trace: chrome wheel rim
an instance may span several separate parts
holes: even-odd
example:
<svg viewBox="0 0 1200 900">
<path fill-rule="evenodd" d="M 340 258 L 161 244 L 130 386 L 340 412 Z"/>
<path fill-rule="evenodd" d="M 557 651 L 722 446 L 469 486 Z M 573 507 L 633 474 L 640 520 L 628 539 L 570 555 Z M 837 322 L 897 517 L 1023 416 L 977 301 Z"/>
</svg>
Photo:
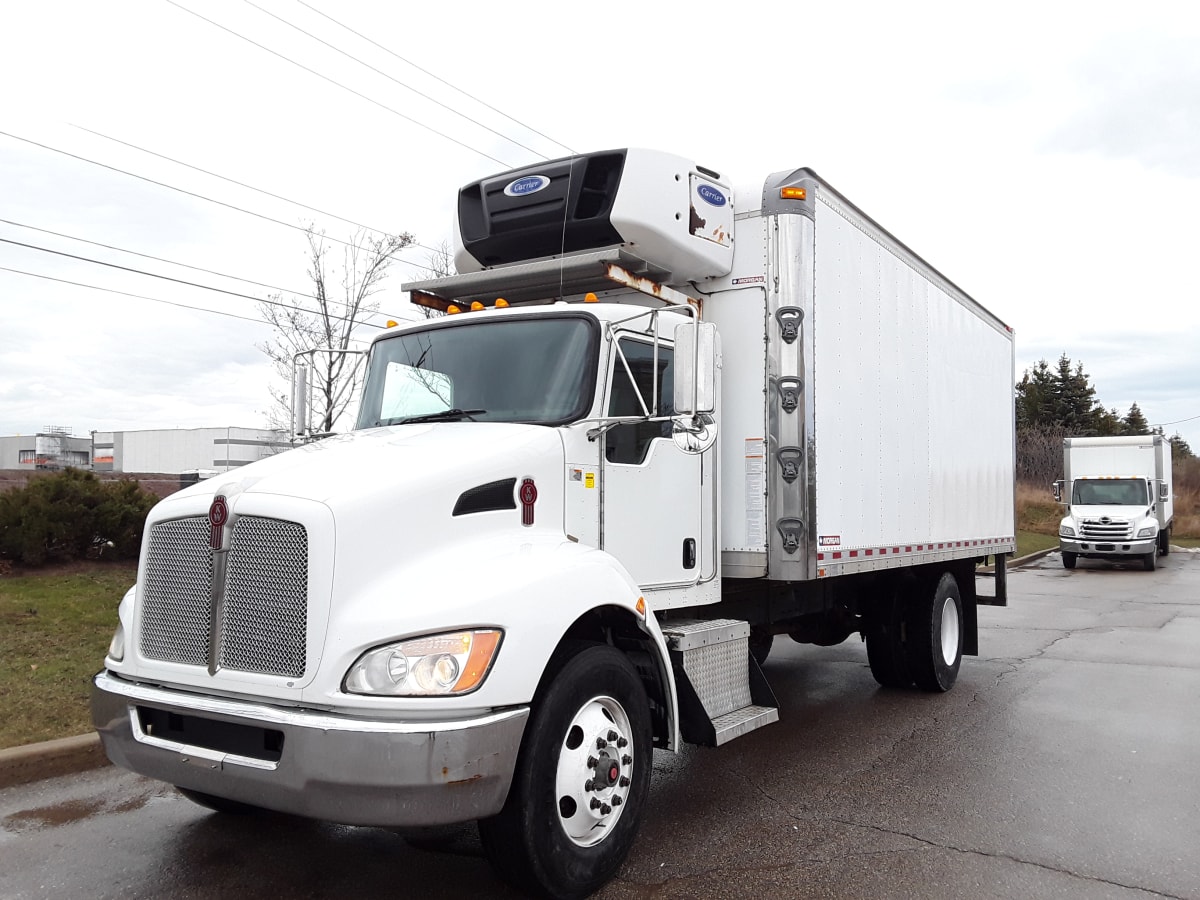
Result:
<svg viewBox="0 0 1200 900">
<path fill-rule="evenodd" d="M 611 697 L 601 696 L 587 701 L 576 713 L 565 731 L 560 747 L 556 776 L 556 804 L 561 827 L 569 839 L 578 846 L 589 847 L 601 843 L 612 830 L 626 806 L 632 781 L 633 766 L 639 763 L 635 758 L 630 720 L 621 704 Z"/>
</svg>

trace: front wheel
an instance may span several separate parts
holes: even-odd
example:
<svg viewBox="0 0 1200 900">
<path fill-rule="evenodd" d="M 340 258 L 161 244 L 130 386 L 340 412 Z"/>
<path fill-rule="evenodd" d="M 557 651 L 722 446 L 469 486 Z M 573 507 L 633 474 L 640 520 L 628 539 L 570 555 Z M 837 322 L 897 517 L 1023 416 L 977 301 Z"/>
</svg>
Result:
<svg viewBox="0 0 1200 900">
<path fill-rule="evenodd" d="M 1064 568 L 1069 569 L 1075 569 L 1077 562 L 1077 553 L 1075 552 L 1063 550 L 1061 554 Z"/>
<path fill-rule="evenodd" d="M 927 584 L 921 586 L 910 608 L 909 629 L 909 662 L 913 678 L 919 688 L 933 692 L 944 692 L 950 690 L 956 681 L 961 662 L 963 643 L 963 615 L 960 591 L 953 575 L 948 572 L 942 574 L 932 591 Z"/>
<path fill-rule="evenodd" d="M 1142 556 L 1144 570 L 1149 571 L 1153 571 L 1156 569 L 1158 550 L 1154 550 Z"/>
<path fill-rule="evenodd" d="M 1170 529 L 1165 529 L 1159 532 L 1158 552 L 1160 556 L 1165 556 L 1169 555 L 1170 549 Z"/>
<path fill-rule="evenodd" d="M 584 645 L 547 677 L 529 722 L 506 803 L 499 814 L 478 824 L 488 861 L 509 881 L 533 895 L 560 898 L 586 897 L 611 878 L 622 864 L 637 834 L 653 761 L 648 698 L 636 671 L 624 654 L 608 645 Z"/>
</svg>

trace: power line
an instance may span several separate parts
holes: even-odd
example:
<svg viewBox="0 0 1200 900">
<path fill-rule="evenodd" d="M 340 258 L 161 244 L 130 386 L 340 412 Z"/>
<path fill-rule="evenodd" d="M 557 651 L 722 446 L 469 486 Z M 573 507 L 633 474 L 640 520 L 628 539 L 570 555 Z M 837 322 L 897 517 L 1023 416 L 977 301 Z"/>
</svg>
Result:
<svg viewBox="0 0 1200 900">
<path fill-rule="evenodd" d="M 237 32 L 183 6 L 173 0 L 164 0 L 169 4 L 202 20 L 256 47 L 296 66 L 415 125 L 464 148 L 494 161 L 507 168 L 512 168 L 510 164 L 479 149 L 450 136 L 331 78 Z"/>
<path fill-rule="evenodd" d="M 1158 423 L 1153 427 L 1162 427 L 1200 419 L 1200 415 L 1164 423 Z"/>
<path fill-rule="evenodd" d="M 477 126 L 543 159 L 549 159 L 546 155 L 442 102 L 431 96 L 403 82 L 389 74 L 276 14 L 267 10 L 250 0 L 244 0 L 247 4 L 317 42 L 382 76 L 420 97 Z"/>
<path fill-rule="evenodd" d="M 302 307 L 231 291 L 107 262 L 21 242 L 1 237 L 0 242 L 107 267 L 135 274 L 161 279 L 183 285 L 211 291 L 235 297 L 247 299 L 270 306 L 276 306 L 311 315 L 325 316 L 331 320 L 354 323 L 353 318 L 324 313 Z M 359 324 L 380 328 L 385 326 L 360 320 Z M 348 304 L 337 304 L 343 305 L 349 308 Z"/>
<path fill-rule="evenodd" d="M 565 149 L 571 154 L 576 153 L 573 149 L 515 118 L 406 58 L 401 56 L 382 44 L 348 26 L 312 5 L 304 0 L 297 0 L 297 2 L 336 25 L 389 54 L 395 58 L 473 101 L 552 143 Z"/>
</svg>

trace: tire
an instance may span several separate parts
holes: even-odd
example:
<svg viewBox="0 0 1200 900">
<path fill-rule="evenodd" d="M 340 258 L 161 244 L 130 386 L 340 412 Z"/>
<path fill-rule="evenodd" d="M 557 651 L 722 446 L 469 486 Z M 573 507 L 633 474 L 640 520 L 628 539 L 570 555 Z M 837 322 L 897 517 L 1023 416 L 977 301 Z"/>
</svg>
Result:
<svg viewBox="0 0 1200 900">
<path fill-rule="evenodd" d="M 1156 548 L 1142 557 L 1144 570 L 1149 571 L 1153 571 L 1156 569 L 1158 552 Z"/>
<path fill-rule="evenodd" d="M 909 666 L 916 684 L 920 689 L 931 692 L 945 692 L 951 689 L 956 681 L 961 662 L 963 645 L 963 615 L 961 595 L 956 580 L 950 572 L 944 572 L 931 590 L 927 582 L 918 592 L 909 607 L 908 629 Z"/>
<path fill-rule="evenodd" d="M 1158 551 L 1159 555 L 1164 557 L 1170 554 L 1170 528 L 1160 531 L 1159 538 L 1159 544 Z"/>
<path fill-rule="evenodd" d="M 760 666 L 765 663 L 773 646 L 774 634 L 768 628 L 761 626 L 751 626 L 748 642 L 749 649 L 756 661 Z"/>
<path fill-rule="evenodd" d="M 1075 569 L 1077 564 L 1077 553 L 1065 550 L 1061 552 L 1063 566 L 1067 569 Z"/>
<path fill-rule="evenodd" d="M 241 802 L 177 786 L 176 790 L 184 797 L 196 804 L 217 812 L 233 815 L 254 815 L 264 812 L 262 808 Z"/>
<path fill-rule="evenodd" d="M 903 688 L 912 686 L 913 680 L 906 651 L 903 595 L 902 590 L 896 590 L 882 601 L 869 615 L 864 633 L 866 644 L 868 660 L 872 674 L 878 684 L 884 687 Z"/>
<path fill-rule="evenodd" d="M 544 676 L 524 738 L 507 801 L 499 814 L 478 824 L 486 857 L 506 880 L 534 896 L 581 899 L 595 891 L 617 872 L 637 835 L 652 768 L 652 739 L 648 698 L 636 671 L 624 654 L 608 645 L 585 645 Z"/>
</svg>

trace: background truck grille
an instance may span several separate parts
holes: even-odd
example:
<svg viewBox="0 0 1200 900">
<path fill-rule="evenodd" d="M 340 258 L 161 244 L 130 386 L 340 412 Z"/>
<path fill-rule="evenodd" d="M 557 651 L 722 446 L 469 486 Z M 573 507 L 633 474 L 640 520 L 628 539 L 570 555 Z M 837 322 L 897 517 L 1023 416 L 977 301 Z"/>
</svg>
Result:
<svg viewBox="0 0 1200 900">
<path fill-rule="evenodd" d="M 1082 537 L 1100 541 L 1126 541 L 1132 538 L 1132 523 L 1124 520 L 1112 520 L 1106 523 L 1096 519 L 1085 519 L 1082 523 Z"/>
<path fill-rule="evenodd" d="M 222 668 L 300 678 L 305 672 L 308 581 L 307 531 L 298 523 L 253 516 L 236 518 L 230 542 L 223 595 L 222 612 L 218 628 L 218 664 Z M 160 523 L 152 528 L 142 595 L 141 653 L 148 658 L 194 665 L 208 665 L 211 628 L 212 551 L 209 546 L 209 524 L 206 516 L 194 516 Z"/>
</svg>

